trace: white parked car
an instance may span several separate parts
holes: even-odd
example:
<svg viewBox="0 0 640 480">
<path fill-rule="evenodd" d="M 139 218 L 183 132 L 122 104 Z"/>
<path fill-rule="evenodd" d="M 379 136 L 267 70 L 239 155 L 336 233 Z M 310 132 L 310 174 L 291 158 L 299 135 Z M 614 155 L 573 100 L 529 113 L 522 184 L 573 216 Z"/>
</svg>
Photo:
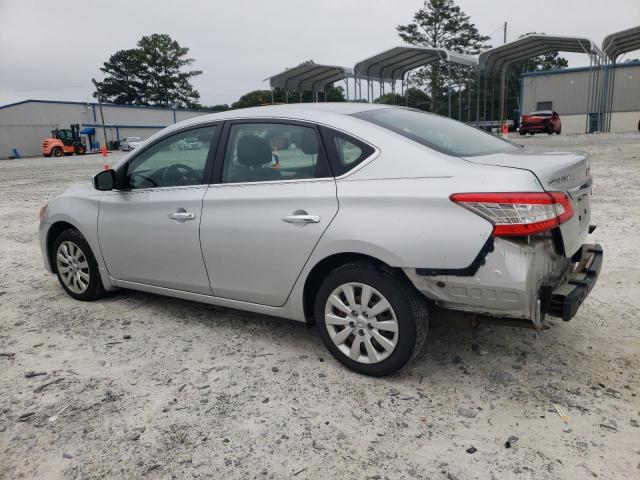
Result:
<svg viewBox="0 0 640 480">
<path fill-rule="evenodd" d="M 423 348 L 433 305 L 441 312 L 462 312 L 469 318 L 541 329 L 547 314 L 570 320 L 597 281 L 603 254 L 600 246 L 585 244 L 590 227 L 591 176 L 585 155 L 572 153 L 534 153 L 454 120 L 406 108 L 360 103 L 325 103 L 252 108 L 197 117 L 162 129 L 113 169 L 96 174 L 94 182 L 72 187 L 41 210 L 40 243 L 47 270 L 56 274 L 66 293 L 79 300 L 94 300 L 117 288 L 134 289 L 318 324 L 320 336 L 331 353 L 347 367 L 368 375 L 386 375 L 402 367 Z M 202 148 L 179 148 L 197 142 Z"/>
<path fill-rule="evenodd" d="M 120 145 L 120 151 L 129 151 L 133 150 L 138 147 L 143 142 L 141 137 L 134 136 L 132 137 L 126 137 L 121 140 Z"/>
</svg>

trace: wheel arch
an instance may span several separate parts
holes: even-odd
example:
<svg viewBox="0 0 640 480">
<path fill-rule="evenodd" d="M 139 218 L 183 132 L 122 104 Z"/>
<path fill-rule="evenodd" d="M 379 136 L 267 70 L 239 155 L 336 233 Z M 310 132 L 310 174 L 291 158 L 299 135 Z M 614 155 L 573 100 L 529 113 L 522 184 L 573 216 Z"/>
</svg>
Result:
<svg viewBox="0 0 640 480">
<path fill-rule="evenodd" d="M 54 265 L 53 258 L 53 246 L 56 238 L 64 231 L 69 229 L 73 229 L 78 231 L 82 234 L 78 228 L 74 225 L 66 221 L 61 220 L 54 223 L 50 226 L 47 232 L 46 245 L 47 258 L 52 269 Z"/>
<path fill-rule="evenodd" d="M 304 316 L 307 324 L 314 324 L 314 310 L 315 294 L 323 280 L 331 271 L 345 264 L 357 262 L 365 262 L 375 265 L 378 269 L 391 271 L 404 277 L 406 276 L 402 269 L 392 267 L 378 258 L 366 254 L 354 252 L 343 252 L 330 255 L 317 262 L 309 272 L 305 280 L 303 291 L 303 304 Z"/>
</svg>

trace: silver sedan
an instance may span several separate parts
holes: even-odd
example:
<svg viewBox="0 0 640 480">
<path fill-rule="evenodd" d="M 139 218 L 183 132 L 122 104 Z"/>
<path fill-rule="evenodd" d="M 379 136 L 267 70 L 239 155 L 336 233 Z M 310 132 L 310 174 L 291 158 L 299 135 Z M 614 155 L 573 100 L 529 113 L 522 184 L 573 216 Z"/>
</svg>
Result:
<svg viewBox="0 0 640 480">
<path fill-rule="evenodd" d="M 419 353 L 425 343 L 430 315 L 459 316 L 474 323 L 493 322 L 541 329 L 548 314 L 570 320 L 595 284 L 602 260 L 602 248 L 584 243 L 590 230 L 591 179 L 588 160 L 582 154 L 533 152 L 450 119 L 410 109 L 370 104 L 330 103 L 262 107 L 201 116 L 170 126 L 151 137 L 113 169 L 96 174 L 92 182 L 70 188 L 41 209 L 40 242 L 46 268 L 57 275 L 63 289 L 77 300 L 93 300 L 122 287 L 318 324 L 321 339 L 336 359 L 357 372 L 378 376 L 396 371 Z"/>
</svg>

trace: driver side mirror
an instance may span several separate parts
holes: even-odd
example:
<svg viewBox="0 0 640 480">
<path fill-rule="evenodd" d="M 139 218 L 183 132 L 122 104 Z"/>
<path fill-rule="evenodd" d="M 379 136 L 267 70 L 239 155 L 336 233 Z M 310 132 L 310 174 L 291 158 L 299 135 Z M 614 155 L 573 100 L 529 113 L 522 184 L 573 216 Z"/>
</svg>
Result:
<svg viewBox="0 0 640 480">
<path fill-rule="evenodd" d="M 93 182 L 94 186 L 97 190 L 104 191 L 109 191 L 114 189 L 115 183 L 115 172 L 112 168 L 108 170 L 105 170 L 98 173 L 93 177 Z"/>
</svg>

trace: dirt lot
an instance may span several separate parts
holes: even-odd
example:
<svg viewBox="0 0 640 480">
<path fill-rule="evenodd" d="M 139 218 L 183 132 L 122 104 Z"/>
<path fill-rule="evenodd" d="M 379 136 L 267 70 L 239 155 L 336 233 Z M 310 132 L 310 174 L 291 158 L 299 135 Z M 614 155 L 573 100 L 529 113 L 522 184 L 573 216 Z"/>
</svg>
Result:
<svg viewBox="0 0 640 480">
<path fill-rule="evenodd" d="M 572 322 L 552 321 L 551 328 L 540 333 L 496 326 L 467 331 L 449 326 L 434 326 L 422 357 L 398 374 L 385 379 L 364 378 L 344 369 L 327 354 L 315 330 L 301 324 L 137 292 L 120 291 L 97 303 L 80 303 L 66 296 L 54 277 L 44 272 L 37 241 L 37 208 L 70 183 L 84 181 L 103 164 L 99 156 L 1 161 L 0 171 L 0 479 L 33 478 L 336 478 L 511 479 L 640 478 L 640 469 L 640 181 L 640 135 L 631 135 L 513 138 L 523 143 L 584 150 L 591 154 L 594 185 L 593 222 L 600 225 L 592 237 L 605 248 L 605 263 L 598 285 Z M 555 403 L 568 417 L 565 424 L 554 408 Z"/>
</svg>

